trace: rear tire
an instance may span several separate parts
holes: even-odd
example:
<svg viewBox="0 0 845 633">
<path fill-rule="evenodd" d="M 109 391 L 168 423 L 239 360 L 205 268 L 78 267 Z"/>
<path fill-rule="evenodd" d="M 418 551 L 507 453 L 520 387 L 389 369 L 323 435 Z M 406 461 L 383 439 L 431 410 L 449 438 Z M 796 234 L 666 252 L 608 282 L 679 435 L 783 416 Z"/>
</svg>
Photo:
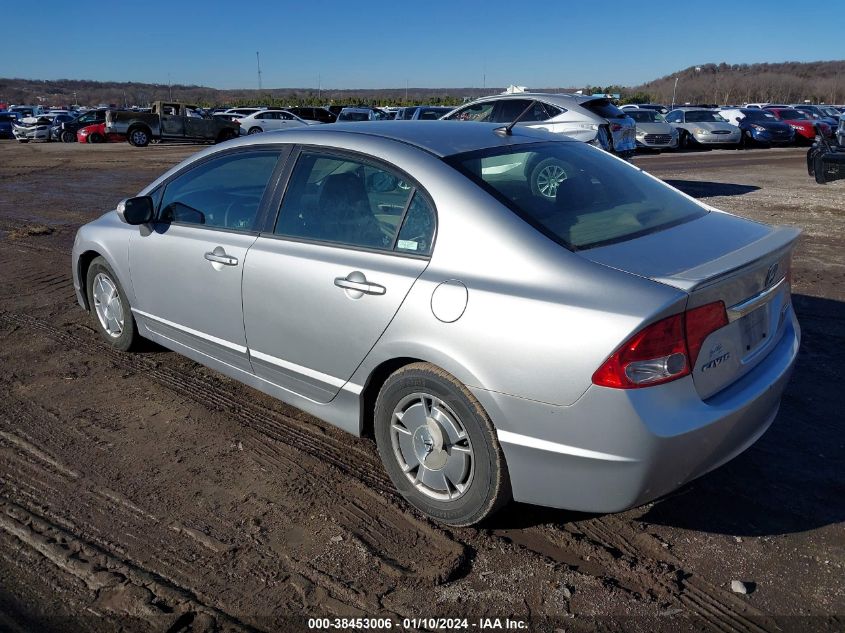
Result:
<svg viewBox="0 0 845 633">
<path fill-rule="evenodd" d="M 566 170 L 561 161 L 555 158 L 547 158 L 536 164 L 531 171 L 529 180 L 533 196 L 540 196 L 551 201 L 555 201 L 559 184 L 567 179 L 567 175 Z"/>
<path fill-rule="evenodd" d="M 410 504 L 437 521 L 455 526 L 466 526 L 480 522 L 507 503 L 511 497 L 510 481 L 504 456 L 498 442 L 493 424 L 480 404 L 466 387 L 453 376 L 430 363 L 414 363 L 399 370 L 389 377 L 380 390 L 375 407 L 375 432 L 378 449 L 384 466 L 397 489 Z"/>
<path fill-rule="evenodd" d="M 248 130 L 248 135 L 251 135 L 263 132 L 262 128 L 255 126 L 257 127 L 253 127 Z"/>
<path fill-rule="evenodd" d="M 127 139 L 130 144 L 136 147 L 144 147 L 148 145 L 151 139 L 151 135 L 145 128 L 139 127 L 134 127 L 129 130 L 127 134 Z"/>
<path fill-rule="evenodd" d="M 76 142 L 77 138 L 75 133 L 68 130 L 66 130 L 61 133 L 60 140 L 64 143 L 69 143 Z"/>
<path fill-rule="evenodd" d="M 121 351 L 128 351 L 138 343 L 139 337 L 129 302 L 115 275 L 103 257 L 96 257 L 90 264 L 86 277 L 86 288 L 89 306 L 96 327 L 102 338 L 111 346 Z"/>
</svg>

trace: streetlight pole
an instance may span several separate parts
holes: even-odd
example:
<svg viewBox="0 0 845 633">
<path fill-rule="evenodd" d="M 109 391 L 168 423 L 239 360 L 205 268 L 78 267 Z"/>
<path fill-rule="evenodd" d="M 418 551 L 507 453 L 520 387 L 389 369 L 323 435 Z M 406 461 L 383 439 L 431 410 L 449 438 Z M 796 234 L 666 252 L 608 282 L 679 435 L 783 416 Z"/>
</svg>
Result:
<svg viewBox="0 0 845 633">
<path fill-rule="evenodd" d="M 674 109 L 675 103 L 676 91 L 678 83 L 679 78 L 675 76 L 675 80 L 673 89 L 672 102 L 671 109 Z"/>
</svg>

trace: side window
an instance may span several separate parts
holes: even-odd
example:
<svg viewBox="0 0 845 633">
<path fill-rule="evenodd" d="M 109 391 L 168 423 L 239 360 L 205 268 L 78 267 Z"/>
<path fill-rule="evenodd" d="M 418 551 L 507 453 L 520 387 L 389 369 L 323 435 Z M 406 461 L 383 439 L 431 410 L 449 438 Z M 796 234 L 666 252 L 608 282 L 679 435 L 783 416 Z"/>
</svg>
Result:
<svg viewBox="0 0 845 633">
<path fill-rule="evenodd" d="M 278 160 L 278 151 L 254 151 L 231 154 L 208 161 L 175 178 L 166 185 L 160 205 L 159 221 L 168 222 L 205 225 L 210 227 L 246 231 L 253 229 L 262 196 Z"/>
<path fill-rule="evenodd" d="M 491 101 L 468 106 L 457 111 L 450 116 L 448 120 L 492 121 L 492 115 L 496 102 Z"/>
<path fill-rule="evenodd" d="M 275 118 L 283 120 L 293 120 L 293 116 L 290 113 L 286 112 L 278 112 L 280 113 L 275 113 Z"/>
<path fill-rule="evenodd" d="M 676 111 L 672 112 L 666 116 L 666 121 L 669 122 L 681 122 L 681 115 L 680 111 Z"/>
<path fill-rule="evenodd" d="M 532 102 L 527 99 L 507 99 L 501 101 L 495 116 L 495 122 L 509 123 L 515 120 Z M 520 120 L 525 122 L 536 121 L 544 121 L 555 115 L 550 115 L 545 104 L 539 102 L 535 102 L 530 111 Z"/>
<path fill-rule="evenodd" d="M 397 239 L 395 251 L 423 255 L 430 255 L 434 236 L 436 220 L 433 208 L 421 193 L 415 191 Z"/>
<path fill-rule="evenodd" d="M 350 158 L 314 153 L 303 153 L 299 157 L 282 203 L 275 234 L 361 247 L 388 250 L 392 249 L 411 189 L 399 176 L 389 170 Z"/>
</svg>

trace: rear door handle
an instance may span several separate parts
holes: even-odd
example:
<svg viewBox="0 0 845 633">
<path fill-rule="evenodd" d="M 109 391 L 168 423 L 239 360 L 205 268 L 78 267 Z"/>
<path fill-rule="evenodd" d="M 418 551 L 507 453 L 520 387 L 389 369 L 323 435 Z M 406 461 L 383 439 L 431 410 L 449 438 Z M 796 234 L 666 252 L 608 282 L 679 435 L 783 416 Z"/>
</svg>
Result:
<svg viewBox="0 0 845 633">
<path fill-rule="evenodd" d="M 210 262 L 217 263 L 228 266 L 235 266 L 239 263 L 236 257 L 228 255 L 221 249 L 215 249 L 215 252 L 205 252 L 204 258 Z M 218 250 L 223 252 L 217 252 Z"/>
<path fill-rule="evenodd" d="M 378 284 L 367 282 L 366 278 L 362 273 L 355 271 L 345 277 L 337 277 L 334 281 L 334 285 L 344 289 L 371 295 L 384 295 L 386 292 L 386 288 Z"/>
</svg>

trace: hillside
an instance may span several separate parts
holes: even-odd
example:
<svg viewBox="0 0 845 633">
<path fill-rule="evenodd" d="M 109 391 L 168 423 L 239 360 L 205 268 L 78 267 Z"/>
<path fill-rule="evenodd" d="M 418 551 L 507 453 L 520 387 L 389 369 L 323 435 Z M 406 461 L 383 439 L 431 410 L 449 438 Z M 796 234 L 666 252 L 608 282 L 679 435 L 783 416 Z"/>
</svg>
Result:
<svg viewBox="0 0 845 633">
<path fill-rule="evenodd" d="M 636 93 L 660 103 L 670 104 L 676 76 L 678 80 L 675 102 L 730 104 L 752 102 L 776 102 L 795 103 L 806 99 L 830 104 L 845 103 L 845 61 L 820 61 L 808 63 L 789 62 L 770 64 L 707 64 L 689 68 L 630 89 L 629 95 Z"/>
<path fill-rule="evenodd" d="M 114 103 L 124 105 L 145 105 L 156 99 L 174 99 L 203 105 L 261 103 L 268 105 L 367 103 L 385 105 L 424 103 L 454 105 L 466 99 L 502 92 L 503 88 L 428 88 L 336 89 L 284 88 L 259 90 L 245 89 L 223 90 L 203 86 L 150 84 L 131 82 L 102 82 L 82 80 L 35 80 L 15 78 L 0 78 L 0 103 L 40 103 L 54 105 Z M 790 103 L 807 99 L 816 102 L 845 103 L 845 61 L 821 61 L 807 63 L 791 62 L 766 64 L 706 64 L 686 69 L 637 86 L 577 87 L 531 87 L 542 92 L 591 91 L 621 93 L 623 101 L 653 101 L 670 104 L 677 77 L 676 103 L 716 103 L 723 104 L 762 101 Z"/>
</svg>

